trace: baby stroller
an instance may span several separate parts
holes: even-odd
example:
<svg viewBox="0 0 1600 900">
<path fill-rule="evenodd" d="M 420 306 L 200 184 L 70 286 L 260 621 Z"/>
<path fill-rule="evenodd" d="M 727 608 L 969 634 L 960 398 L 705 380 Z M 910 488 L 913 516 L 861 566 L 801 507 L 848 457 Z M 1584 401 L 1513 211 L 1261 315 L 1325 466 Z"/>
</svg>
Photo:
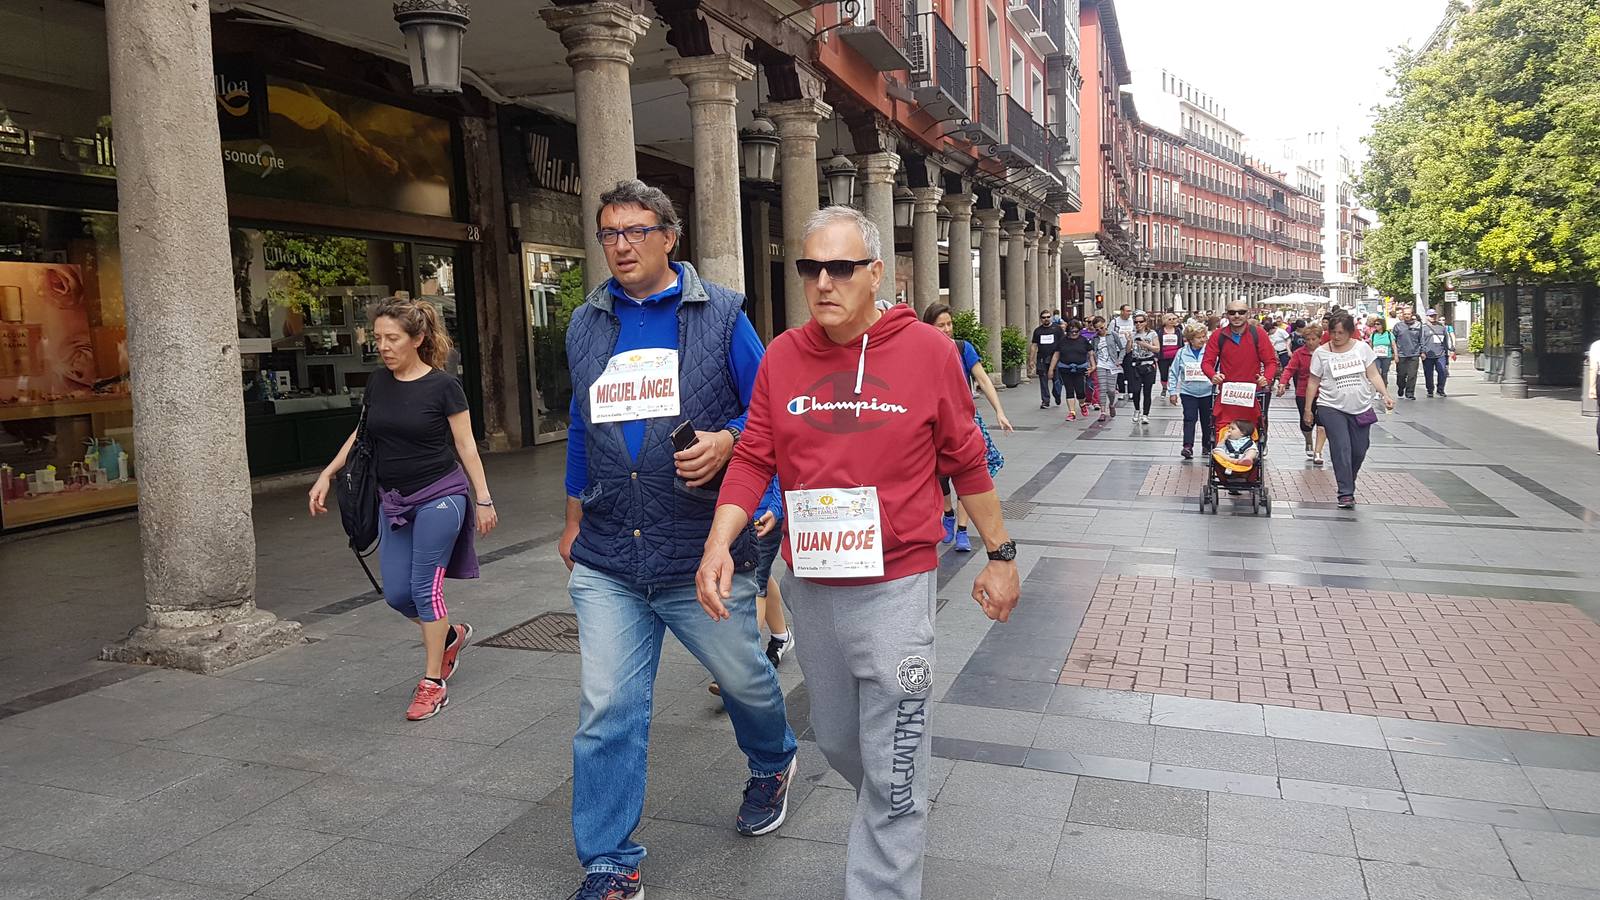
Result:
<svg viewBox="0 0 1600 900">
<path fill-rule="evenodd" d="M 1234 460 L 1225 455 L 1223 448 L 1228 425 L 1219 425 L 1200 499 L 1199 512 L 1218 514 L 1221 491 L 1242 495 L 1248 493 L 1252 514 L 1271 517 L 1271 501 L 1265 479 L 1265 458 L 1261 450 L 1262 436 L 1259 423 L 1264 421 L 1265 395 L 1252 383 L 1224 383 L 1217 395 L 1217 406 L 1248 406 L 1256 410 L 1251 425 L 1251 440 L 1255 442 L 1257 454 L 1253 461 Z"/>
</svg>

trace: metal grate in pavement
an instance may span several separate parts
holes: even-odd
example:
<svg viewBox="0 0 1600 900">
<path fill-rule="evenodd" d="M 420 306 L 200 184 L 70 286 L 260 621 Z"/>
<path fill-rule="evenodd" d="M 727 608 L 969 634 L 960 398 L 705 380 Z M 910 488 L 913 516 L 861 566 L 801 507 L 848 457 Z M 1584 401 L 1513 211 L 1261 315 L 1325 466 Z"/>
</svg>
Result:
<svg viewBox="0 0 1600 900">
<path fill-rule="evenodd" d="M 575 653 L 579 652 L 579 635 L 577 618 L 574 613 L 552 612 L 543 614 L 491 637 L 479 642 L 479 646 L 484 646 L 514 649 Z"/>
<path fill-rule="evenodd" d="M 1027 518 L 1035 509 L 1036 503 L 1029 501 L 1008 500 L 1002 502 L 1003 518 L 1010 520 L 1019 520 Z"/>
</svg>

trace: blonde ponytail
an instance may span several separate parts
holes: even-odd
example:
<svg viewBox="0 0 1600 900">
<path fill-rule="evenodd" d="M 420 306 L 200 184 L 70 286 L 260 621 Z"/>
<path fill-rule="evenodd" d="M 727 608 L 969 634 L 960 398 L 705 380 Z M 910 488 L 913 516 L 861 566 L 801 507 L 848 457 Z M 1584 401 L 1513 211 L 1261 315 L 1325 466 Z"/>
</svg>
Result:
<svg viewBox="0 0 1600 900">
<path fill-rule="evenodd" d="M 394 320 L 408 336 L 422 338 L 417 352 L 421 360 L 435 369 L 447 370 L 453 343 L 446 330 L 441 316 L 436 307 L 427 300 L 391 297 L 379 302 L 372 311 L 370 318 L 374 321 L 382 316 Z"/>
</svg>

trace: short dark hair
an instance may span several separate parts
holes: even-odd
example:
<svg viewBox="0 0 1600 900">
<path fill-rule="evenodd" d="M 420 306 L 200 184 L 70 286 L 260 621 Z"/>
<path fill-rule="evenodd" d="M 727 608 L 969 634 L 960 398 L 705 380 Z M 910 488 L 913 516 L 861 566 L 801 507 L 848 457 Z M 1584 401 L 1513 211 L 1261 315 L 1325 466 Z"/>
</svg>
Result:
<svg viewBox="0 0 1600 900">
<path fill-rule="evenodd" d="M 600 229 L 600 216 L 606 207 L 614 205 L 640 207 L 657 215 L 658 224 L 678 233 L 682 230 L 672 201 L 664 191 L 636 179 L 631 179 L 618 182 L 612 189 L 602 193 L 596 215 L 596 227 Z"/>
<path fill-rule="evenodd" d="M 1348 311 L 1337 309 L 1325 316 L 1329 333 L 1336 328 L 1342 328 L 1349 334 L 1354 334 L 1356 330 L 1353 316 Z"/>
<path fill-rule="evenodd" d="M 948 305 L 941 303 L 936 303 L 929 306 L 922 315 L 922 321 L 927 324 L 933 325 L 941 315 L 947 314 L 951 314 L 953 319 L 953 311 Z"/>
</svg>

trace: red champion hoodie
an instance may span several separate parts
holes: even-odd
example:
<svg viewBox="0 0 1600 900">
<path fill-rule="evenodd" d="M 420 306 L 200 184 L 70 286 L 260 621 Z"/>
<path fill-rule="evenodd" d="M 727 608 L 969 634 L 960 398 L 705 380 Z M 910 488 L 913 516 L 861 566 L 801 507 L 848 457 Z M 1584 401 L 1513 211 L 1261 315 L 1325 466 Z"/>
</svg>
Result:
<svg viewBox="0 0 1600 900">
<path fill-rule="evenodd" d="M 936 569 L 943 503 L 937 477 L 951 477 L 958 495 L 974 495 L 994 490 L 985 462 L 985 442 L 975 422 L 973 400 L 952 339 L 920 321 L 908 306 L 887 310 L 857 343 L 836 345 L 815 321 L 780 334 L 770 345 L 757 373 L 747 423 L 725 477 L 718 504 L 736 504 L 752 516 L 775 473 L 783 491 L 876 486 L 883 529 L 884 575 L 880 578 L 818 578 L 822 584 L 859 585 L 895 579 Z M 788 539 L 782 548 L 785 559 L 792 562 Z"/>
</svg>

